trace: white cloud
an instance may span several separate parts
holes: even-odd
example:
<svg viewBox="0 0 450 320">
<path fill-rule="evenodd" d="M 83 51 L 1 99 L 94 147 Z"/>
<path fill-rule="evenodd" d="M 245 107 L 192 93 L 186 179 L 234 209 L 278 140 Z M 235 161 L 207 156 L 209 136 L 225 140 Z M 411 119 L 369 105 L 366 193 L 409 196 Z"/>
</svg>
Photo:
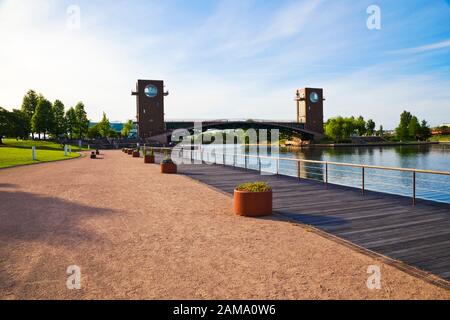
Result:
<svg viewBox="0 0 450 320">
<path fill-rule="evenodd" d="M 415 47 L 397 50 L 390 52 L 393 53 L 400 53 L 413 54 L 420 53 L 437 50 L 441 49 L 448 48 L 450 47 L 450 39 L 449 39 L 447 40 L 446 40 L 429 44 Z"/>
</svg>

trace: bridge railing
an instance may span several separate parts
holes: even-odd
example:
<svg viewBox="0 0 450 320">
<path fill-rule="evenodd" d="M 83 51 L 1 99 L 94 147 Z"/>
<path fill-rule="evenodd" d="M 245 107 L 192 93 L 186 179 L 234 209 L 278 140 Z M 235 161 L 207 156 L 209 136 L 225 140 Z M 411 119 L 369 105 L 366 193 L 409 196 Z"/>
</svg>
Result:
<svg viewBox="0 0 450 320">
<path fill-rule="evenodd" d="M 446 203 L 450 203 L 450 172 L 430 170 L 381 166 L 335 162 L 331 161 L 310 160 L 294 158 L 247 154 L 235 152 L 221 152 L 211 148 L 175 147 L 175 153 L 178 157 L 204 163 L 227 165 L 258 171 L 262 174 L 271 174 L 291 176 L 300 179 L 309 179 L 323 182 L 326 188 L 330 184 L 342 185 L 360 189 L 363 195 L 368 190 L 401 195 L 410 197 L 415 205 L 417 199 L 422 199 Z"/>
</svg>

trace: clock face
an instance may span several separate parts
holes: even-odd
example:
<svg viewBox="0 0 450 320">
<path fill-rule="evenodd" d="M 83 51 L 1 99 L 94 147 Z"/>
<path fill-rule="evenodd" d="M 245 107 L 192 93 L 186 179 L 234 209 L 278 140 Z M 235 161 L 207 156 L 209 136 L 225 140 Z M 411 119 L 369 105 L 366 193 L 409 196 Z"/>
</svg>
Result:
<svg viewBox="0 0 450 320">
<path fill-rule="evenodd" d="M 314 92 L 311 92 L 309 97 L 311 102 L 315 103 L 318 102 L 319 98 L 319 96 L 316 92 L 312 91 Z"/>
<path fill-rule="evenodd" d="M 158 92 L 157 87 L 151 84 L 149 85 L 147 85 L 144 90 L 145 95 L 150 98 L 156 97 Z"/>
</svg>

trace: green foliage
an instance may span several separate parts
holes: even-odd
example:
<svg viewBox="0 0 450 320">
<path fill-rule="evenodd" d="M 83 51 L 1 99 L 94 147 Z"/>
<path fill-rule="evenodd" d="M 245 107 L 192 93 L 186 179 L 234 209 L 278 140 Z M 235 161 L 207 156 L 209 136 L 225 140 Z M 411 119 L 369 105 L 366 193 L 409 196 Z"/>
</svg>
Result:
<svg viewBox="0 0 450 320">
<path fill-rule="evenodd" d="M 384 135 L 384 130 L 382 125 L 380 125 L 379 130 L 377 132 L 377 136 L 383 137 Z"/>
<path fill-rule="evenodd" d="M 53 118 L 54 124 L 53 122 L 53 127 L 51 132 L 54 137 L 59 137 L 65 134 L 66 132 L 66 123 L 64 105 L 60 100 L 55 100 L 52 107 Z"/>
<path fill-rule="evenodd" d="M 373 136 L 375 131 L 376 124 L 375 123 L 372 119 L 369 119 L 366 123 L 366 134 L 369 136 Z"/>
<path fill-rule="evenodd" d="M 40 139 L 40 134 L 43 133 L 45 138 L 46 133 L 52 132 L 54 121 L 52 110 L 52 106 L 51 102 L 46 99 L 42 96 L 39 96 L 38 103 L 31 119 L 31 129 L 33 133 L 37 133 Z"/>
<path fill-rule="evenodd" d="M 241 184 L 236 187 L 236 190 L 240 191 L 257 192 L 266 192 L 272 190 L 270 186 L 267 183 L 263 182 L 248 182 L 250 183 L 245 183 Z"/>
<path fill-rule="evenodd" d="M 21 110 L 26 114 L 30 122 L 38 103 L 39 99 L 39 98 L 35 91 L 31 90 L 29 90 L 25 95 L 23 98 L 22 106 Z"/>
<path fill-rule="evenodd" d="M 88 129 L 87 137 L 90 139 L 100 138 L 101 136 L 98 124 L 95 125 L 89 128 Z"/>
<path fill-rule="evenodd" d="M 99 133 L 100 133 L 101 137 L 105 138 L 109 137 L 112 130 L 111 129 L 110 122 L 108 118 L 106 116 L 105 112 L 103 112 L 102 120 L 97 124 Z"/>
<path fill-rule="evenodd" d="M 339 116 L 337 117 L 328 119 L 324 126 L 325 135 L 332 140 L 336 142 L 343 142 L 347 140 L 355 131 L 354 122 L 354 117 L 348 118 L 344 118 Z"/>
<path fill-rule="evenodd" d="M 426 140 L 431 137 L 431 131 L 426 121 L 424 119 L 420 124 L 417 117 L 412 115 L 409 111 L 403 111 L 400 117 L 400 122 L 398 126 L 395 130 L 396 134 L 396 138 L 401 141 L 416 140 Z"/>
<path fill-rule="evenodd" d="M 130 133 L 134 126 L 134 125 L 132 120 L 128 120 L 124 125 L 121 132 L 122 136 L 126 138 L 127 137 L 128 137 Z"/>
<path fill-rule="evenodd" d="M 66 132 L 70 139 L 72 139 L 74 136 L 76 131 L 77 123 L 77 115 L 74 108 L 72 106 L 66 113 L 65 117 L 66 131 Z"/>
<path fill-rule="evenodd" d="M 366 123 L 363 117 L 361 116 L 357 117 L 359 118 L 353 120 L 353 127 L 356 132 L 359 136 L 362 136 L 366 134 Z"/>
<path fill-rule="evenodd" d="M 87 113 L 86 113 L 84 104 L 82 102 L 78 102 L 74 109 L 75 110 L 76 120 L 76 124 L 74 132 L 79 139 L 81 139 L 86 136 L 88 131 L 89 125 L 89 121 L 87 117 Z"/>
<path fill-rule="evenodd" d="M 404 110 L 400 116 L 400 122 L 398 126 L 395 130 L 397 138 L 402 141 L 410 139 L 409 131 L 408 126 L 412 119 L 412 116 L 410 112 L 405 111 Z"/>
<path fill-rule="evenodd" d="M 7 133 L 9 129 L 9 114 L 7 110 L 1 107 L 0 108 L 0 144 L 2 144 L 2 137 L 7 134 Z"/>
<path fill-rule="evenodd" d="M 420 138 L 421 140 L 425 140 L 429 139 L 432 135 L 431 130 L 426 120 L 422 120 L 420 128 Z"/>
</svg>

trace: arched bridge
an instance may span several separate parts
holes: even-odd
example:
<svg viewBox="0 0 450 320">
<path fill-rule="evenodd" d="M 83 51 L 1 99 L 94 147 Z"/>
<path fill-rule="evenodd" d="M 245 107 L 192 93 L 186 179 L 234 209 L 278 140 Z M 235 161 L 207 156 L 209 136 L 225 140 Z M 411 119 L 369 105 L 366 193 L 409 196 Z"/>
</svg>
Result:
<svg viewBox="0 0 450 320">
<path fill-rule="evenodd" d="M 258 120 L 209 120 L 205 121 L 199 121 L 196 123 L 201 123 L 202 132 L 215 129 L 218 130 L 241 129 L 245 130 L 253 128 L 257 130 L 262 129 L 278 129 L 280 132 L 293 133 L 299 136 L 303 140 L 313 140 L 323 135 L 322 134 L 305 129 L 303 123 L 284 121 Z M 166 121 L 166 134 L 169 139 L 174 131 L 178 129 L 183 129 L 187 130 L 192 134 L 195 128 L 195 121 Z"/>
</svg>

